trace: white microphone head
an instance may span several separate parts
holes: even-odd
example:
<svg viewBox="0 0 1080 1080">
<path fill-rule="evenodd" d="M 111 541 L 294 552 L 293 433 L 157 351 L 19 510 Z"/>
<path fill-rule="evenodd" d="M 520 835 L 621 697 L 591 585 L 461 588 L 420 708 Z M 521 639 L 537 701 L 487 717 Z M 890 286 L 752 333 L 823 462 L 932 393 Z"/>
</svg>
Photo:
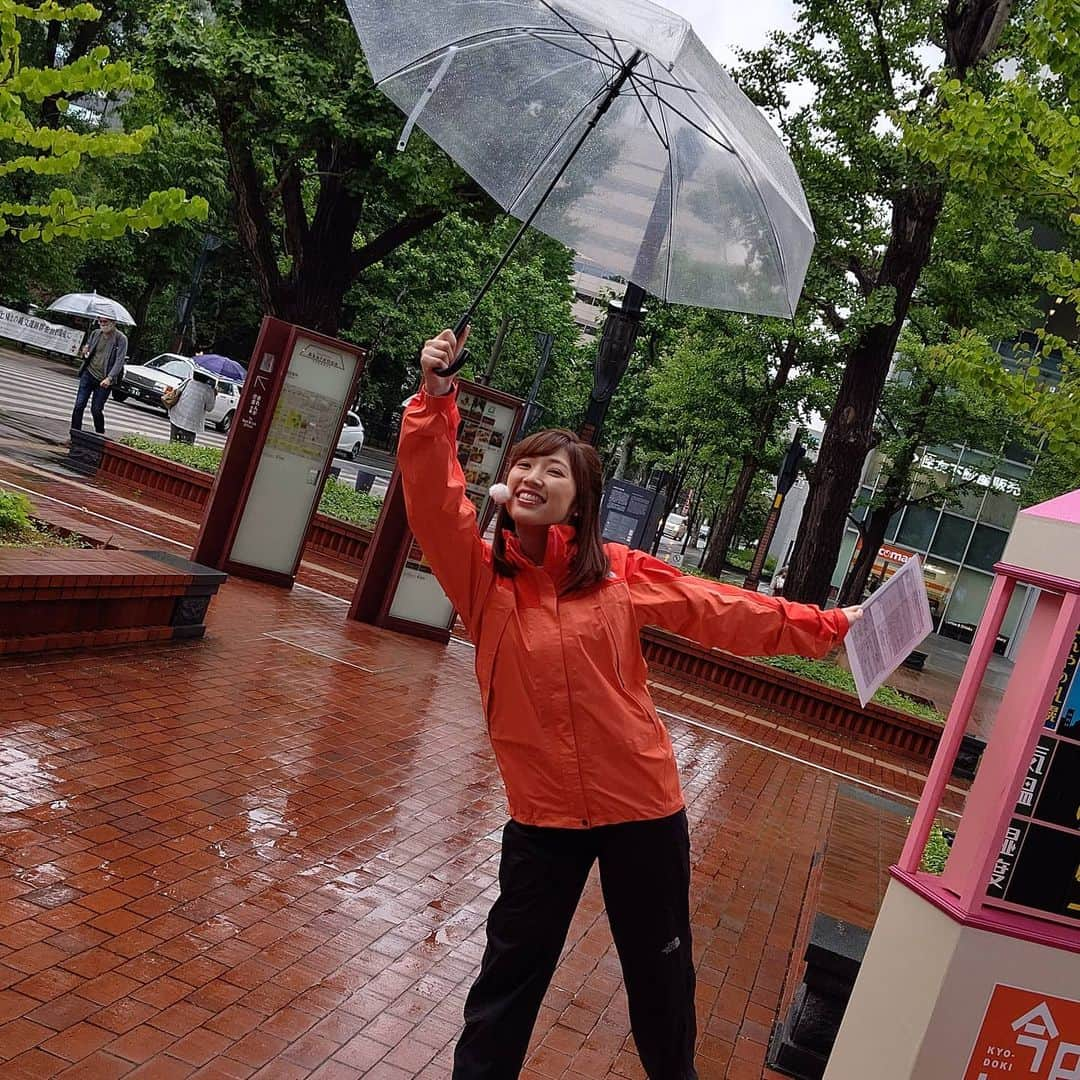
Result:
<svg viewBox="0 0 1080 1080">
<path fill-rule="evenodd" d="M 490 496 L 495 503 L 500 506 L 505 504 L 509 501 L 511 493 L 509 488 L 506 484 L 500 483 L 495 483 L 489 489 Z"/>
</svg>

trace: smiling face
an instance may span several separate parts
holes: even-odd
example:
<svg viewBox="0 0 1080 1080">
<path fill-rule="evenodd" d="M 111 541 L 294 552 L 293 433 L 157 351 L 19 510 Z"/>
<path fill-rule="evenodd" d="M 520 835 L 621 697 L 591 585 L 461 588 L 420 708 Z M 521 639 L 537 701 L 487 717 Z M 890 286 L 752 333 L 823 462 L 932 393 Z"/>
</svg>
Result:
<svg viewBox="0 0 1080 1080">
<path fill-rule="evenodd" d="M 512 494 L 506 508 L 516 526 L 547 526 L 566 522 L 573 510 L 577 492 L 568 452 L 561 448 L 548 455 L 522 456 L 512 466 L 506 481 Z"/>
</svg>

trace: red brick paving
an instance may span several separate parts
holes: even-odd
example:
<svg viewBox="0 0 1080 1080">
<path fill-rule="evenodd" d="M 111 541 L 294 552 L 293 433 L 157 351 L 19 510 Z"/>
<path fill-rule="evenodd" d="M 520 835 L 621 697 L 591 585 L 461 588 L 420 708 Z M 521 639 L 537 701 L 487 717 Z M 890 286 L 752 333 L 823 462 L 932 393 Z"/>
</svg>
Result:
<svg viewBox="0 0 1080 1080">
<path fill-rule="evenodd" d="M 0 662 L 0 1075 L 11 1078 L 53 1076 L 403 1078 L 447 1077 L 465 994 L 483 953 L 483 919 L 493 898 L 504 801 L 479 712 L 467 645 L 441 647 L 345 622 L 343 605 L 326 596 L 231 580 L 210 608 L 207 638 L 200 642 Z M 659 703 L 705 727 L 673 719 L 669 724 L 684 776 L 694 851 L 692 898 L 699 977 L 699 1069 L 703 1078 L 762 1077 L 766 1041 L 780 1002 L 815 852 L 820 851 L 840 780 L 827 767 L 899 793 L 916 794 L 921 778 L 905 762 L 789 729 L 781 718 L 700 702 L 692 687 L 664 677 Z M 586 891 L 536 1030 L 526 1078 L 639 1077 L 615 955 L 595 878 Z M 101 491 L 87 487 L 80 502 L 113 516 L 127 511 Z M 72 486 L 23 471 L 21 483 L 40 483 L 72 500 Z"/>
</svg>

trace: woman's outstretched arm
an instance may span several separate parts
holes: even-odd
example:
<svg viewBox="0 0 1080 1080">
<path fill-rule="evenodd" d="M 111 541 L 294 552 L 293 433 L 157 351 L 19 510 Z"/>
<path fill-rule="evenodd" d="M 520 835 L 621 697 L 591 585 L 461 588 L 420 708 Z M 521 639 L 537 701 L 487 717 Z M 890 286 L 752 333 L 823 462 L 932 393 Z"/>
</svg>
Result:
<svg viewBox="0 0 1080 1080">
<path fill-rule="evenodd" d="M 639 626 L 652 625 L 694 640 L 703 645 L 746 656 L 792 654 L 820 658 L 841 643 L 851 623 L 862 614 L 859 608 L 823 610 L 814 605 L 802 604 L 687 575 L 660 560 L 638 551 L 629 551 L 626 566 L 626 578 Z"/>
</svg>

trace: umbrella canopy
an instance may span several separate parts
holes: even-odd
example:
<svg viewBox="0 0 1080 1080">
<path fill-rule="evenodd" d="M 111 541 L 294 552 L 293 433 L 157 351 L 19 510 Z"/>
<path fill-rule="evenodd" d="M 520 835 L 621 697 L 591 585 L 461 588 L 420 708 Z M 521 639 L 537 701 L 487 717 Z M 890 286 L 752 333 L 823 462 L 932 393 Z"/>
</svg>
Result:
<svg viewBox="0 0 1080 1080">
<path fill-rule="evenodd" d="M 90 319 L 109 318 L 118 323 L 134 326 L 136 322 L 126 308 L 118 302 L 93 293 L 73 293 L 62 296 L 48 306 L 48 310 L 74 315 Z"/>
<path fill-rule="evenodd" d="M 246 374 L 246 369 L 236 361 L 219 354 L 201 354 L 192 358 L 195 365 L 218 376 L 238 382 L 242 382 Z"/>
<path fill-rule="evenodd" d="M 347 0 L 376 84 L 409 115 L 402 143 L 415 123 L 428 133 L 505 208 L 610 271 L 671 302 L 787 317 L 794 314 L 814 242 L 813 225 L 797 174 L 777 134 L 707 50 L 684 19 L 646 0 L 501 0 L 497 3 L 454 2 L 433 5 L 427 0 Z"/>
</svg>

